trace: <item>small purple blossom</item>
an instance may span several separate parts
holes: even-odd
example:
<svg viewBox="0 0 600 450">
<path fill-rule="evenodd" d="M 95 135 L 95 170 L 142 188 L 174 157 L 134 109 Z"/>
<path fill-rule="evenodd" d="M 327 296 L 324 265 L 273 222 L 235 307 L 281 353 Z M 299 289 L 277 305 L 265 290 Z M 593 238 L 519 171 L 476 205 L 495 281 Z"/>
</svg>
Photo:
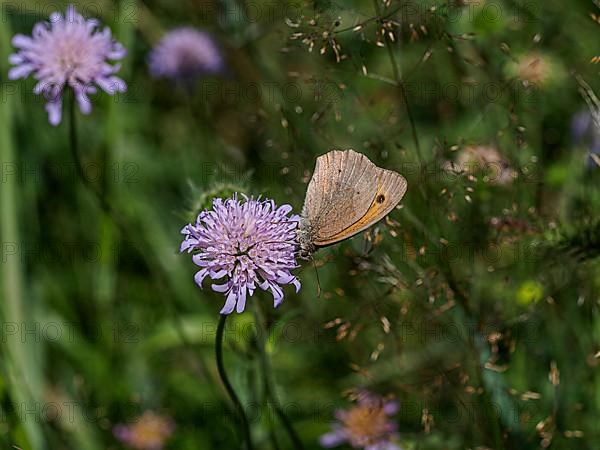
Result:
<svg viewBox="0 0 600 450">
<path fill-rule="evenodd" d="M 202 269 L 194 275 L 196 283 L 201 287 L 204 279 L 208 276 L 213 280 L 224 279 L 224 284 L 212 284 L 213 291 L 225 293 L 226 301 L 220 313 L 229 315 L 235 308 L 238 313 L 243 313 L 248 293 L 251 297 L 257 287 L 265 291 L 270 290 L 273 296 L 275 308 L 280 305 L 284 296 L 281 285 L 294 284 L 297 293 L 300 288 L 300 281 L 290 273 L 296 267 L 297 235 L 298 216 L 290 216 L 291 206 L 287 205 L 277 207 L 274 201 L 244 197 L 240 202 L 237 195 L 225 200 L 220 198 L 214 199 L 212 209 L 201 211 L 195 224 L 188 224 L 181 230 L 185 237 L 181 245 L 180 251 L 195 252 L 192 261 Z"/>
<path fill-rule="evenodd" d="M 31 37 L 20 34 L 15 35 L 11 42 L 19 51 L 9 56 L 9 62 L 15 66 L 9 72 L 9 79 L 27 78 L 31 74 L 38 82 L 34 89 L 35 94 L 43 94 L 47 101 L 46 107 L 51 125 L 59 125 L 62 114 L 62 97 L 66 86 L 72 88 L 82 114 L 90 114 L 92 107 L 88 95 L 97 92 L 94 83 L 110 95 L 126 91 L 126 83 L 114 75 L 120 68 L 120 64 L 112 65 L 106 61 L 122 59 L 127 53 L 123 46 L 112 38 L 110 28 L 99 29 L 99 22 L 95 19 L 85 19 L 70 5 L 64 16 L 57 12 L 50 14 L 50 22 L 39 22 L 34 26 Z"/>
<path fill-rule="evenodd" d="M 596 123 L 592 115 L 587 109 L 578 113 L 572 118 L 571 125 L 571 135 L 574 142 L 577 146 L 582 146 L 587 148 L 588 154 L 586 161 L 586 167 L 589 169 L 597 168 L 600 164 L 598 161 L 600 161 L 600 128 Z"/>
<path fill-rule="evenodd" d="M 169 417 L 162 416 L 151 411 L 146 411 L 132 423 L 128 425 L 117 424 L 113 429 L 114 436 L 122 443 L 136 450 L 162 450 L 165 443 L 175 430 L 175 425 Z"/>
<path fill-rule="evenodd" d="M 332 431 L 320 437 L 320 445 L 325 448 L 333 448 L 346 442 L 354 448 L 368 450 L 402 450 L 393 442 L 397 437 L 396 424 L 389 419 L 398 412 L 399 407 L 397 402 L 388 400 L 367 391 L 359 391 L 355 406 L 347 410 L 337 410 L 335 414 L 338 421 L 332 425 Z"/>
<path fill-rule="evenodd" d="M 208 34 L 190 27 L 183 27 L 171 31 L 164 36 L 153 49 L 149 57 L 149 66 L 151 75 L 158 79 L 163 77 L 178 80 L 190 81 L 197 77 L 221 72 L 225 64 L 220 50 L 212 37 Z"/>
</svg>

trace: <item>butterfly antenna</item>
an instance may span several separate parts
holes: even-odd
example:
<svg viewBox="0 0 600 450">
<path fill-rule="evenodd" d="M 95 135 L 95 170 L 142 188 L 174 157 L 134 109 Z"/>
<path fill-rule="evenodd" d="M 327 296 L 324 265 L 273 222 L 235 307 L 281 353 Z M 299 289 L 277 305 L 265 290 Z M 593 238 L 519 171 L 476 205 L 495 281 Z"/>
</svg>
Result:
<svg viewBox="0 0 600 450">
<path fill-rule="evenodd" d="M 321 288 L 319 276 L 317 267 L 316 262 L 312 256 L 311 254 L 311 257 L 310 257 L 313 263 L 313 268 L 314 266 L 316 276 L 317 284 L 317 297 L 320 298 L 321 294 Z"/>
</svg>

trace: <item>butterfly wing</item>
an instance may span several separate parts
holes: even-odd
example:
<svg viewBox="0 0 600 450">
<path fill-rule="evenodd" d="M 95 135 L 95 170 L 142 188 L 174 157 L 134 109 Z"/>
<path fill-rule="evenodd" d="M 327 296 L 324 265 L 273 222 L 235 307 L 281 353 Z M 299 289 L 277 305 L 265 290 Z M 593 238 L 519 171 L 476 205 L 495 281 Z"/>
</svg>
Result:
<svg viewBox="0 0 600 450">
<path fill-rule="evenodd" d="M 406 181 L 399 173 L 379 168 L 365 156 L 352 150 L 342 151 L 334 150 L 317 158 L 314 174 L 308 186 L 303 215 L 309 221 L 312 243 L 316 246 L 326 246 L 350 237 L 374 224 L 390 212 L 402 198 L 406 190 Z"/>
<path fill-rule="evenodd" d="M 376 186 L 371 182 L 376 173 L 376 166 L 369 161 L 365 156 L 350 150 L 346 151 L 333 150 L 317 158 L 315 169 L 308 187 L 302 215 L 309 221 L 311 230 L 313 243 L 330 237 L 346 228 L 365 214 L 376 190 Z"/>
<path fill-rule="evenodd" d="M 341 231 L 327 238 L 315 242 L 315 245 L 320 247 L 330 245 L 353 236 L 365 230 L 379 221 L 392 211 L 395 206 L 402 200 L 407 188 L 407 183 L 403 176 L 395 172 L 377 167 L 378 171 L 377 191 L 365 214 L 355 222 Z"/>
</svg>

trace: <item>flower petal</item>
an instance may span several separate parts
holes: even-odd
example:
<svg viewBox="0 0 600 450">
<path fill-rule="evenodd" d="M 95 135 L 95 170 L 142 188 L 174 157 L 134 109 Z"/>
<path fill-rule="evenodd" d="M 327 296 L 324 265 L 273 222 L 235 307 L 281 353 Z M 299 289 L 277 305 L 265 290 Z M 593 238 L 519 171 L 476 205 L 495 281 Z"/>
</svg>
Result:
<svg viewBox="0 0 600 450">
<path fill-rule="evenodd" d="M 236 294 L 235 294 L 232 289 L 226 299 L 226 302 L 223 308 L 221 309 L 220 314 L 225 315 L 231 314 L 233 311 L 236 305 Z"/>
<path fill-rule="evenodd" d="M 47 103 L 45 108 L 48 114 L 49 121 L 51 125 L 56 126 L 61 122 L 62 114 L 62 98 L 58 97 L 57 99 L 52 100 Z"/>
<path fill-rule="evenodd" d="M 212 284 L 211 288 L 216 292 L 226 292 L 230 289 L 232 284 L 231 282 L 227 282 L 227 283 L 220 285 L 216 284 Z"/>
<path fill-rule="evenodd" d="M 202 269 L 195 274 L 194 279 L 194 280 L 199 287 L 202 288 L 202 284 L 204 279 L 205 279 L 209 272 L 208 269 Z"/>
<path fill-rule="evenodd" d="M 25 78 L 34 70 L 34 66 L 30 64 L 23 64 L 18 66 L 14 67 L 9 70 L 8 77 L 11 80 L 13 80 L 21 78 Z"/>
<path fill-rule="evenodd" d="M 391 416 L 392 416 L 398 413 L 399 409 L 399 403 L 396 401 L 386 401 L 384 405 L 384 411 L 386 415 Z"/>
<path fill-rule="evenodd" d="M 319 440 L 320 445 L 325 448 L 330 448 L 338 446 L 346 442 L 347 440 L 345 433 L 341 430 L 335 430 L 331 432 L 325 434 L 320 437 Z"/>
<path fill-rule="evenodd" d="M 21 34 L 16 34 L 12 39 L 11 43 L 15 47 L 23 49 L 27 49 L 30 48 L 33 43 L 33 41 L 31 38 Z"/>
<path fill-rule="evenodd" d="M 91 113 L 92 107 L 90 99 L 89 99 L 85 93 L 81 92 L 76 94 L 76 99 L 78 103 L 81 112 L 86 115 Z"/>
<path fill-rule="evenodd" d="M 125 92 L 127 88 L 126 83 L 121 79 L 117 77 L 113 76 L 108 78 L 102 77 L 98 78 L 95 80 L 99 87 L 109 94 L 112 95 L 118 92 Z"/>
<path fill-rule="evenodd" d="M 246 288 L 244 287 L 243 286 L 239 293 L 237 303 L 237 307 L 236 309 L 237 313 L 241 313 L 244 311 L 246 303 Z"/>
<path fill-rule="evenodd" d="M 26 60 L 24 56 L 20 53 L 15 53 L 8 56 L 9 63 L 15 65 L 24 63 Z"/>
</svg>

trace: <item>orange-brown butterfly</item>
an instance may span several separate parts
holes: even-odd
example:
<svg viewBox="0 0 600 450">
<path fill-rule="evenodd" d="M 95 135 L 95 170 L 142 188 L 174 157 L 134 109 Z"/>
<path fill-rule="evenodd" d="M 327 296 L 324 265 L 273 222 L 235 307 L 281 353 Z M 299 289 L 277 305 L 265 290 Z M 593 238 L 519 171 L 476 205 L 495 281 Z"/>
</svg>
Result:
<svg viewBox="0 0 600 450">
<path fill-rule="evenodd" d="M 317 158 L 314 172 L 308 187 L 299 225 L 300 257 L 307 258 L 318 249 L 347 239 L 368 228 L 386 216 L 402 199 L 407 189 L 406 179 L 396 172 L 378 167 L 364 155 L 353 150 L 333 150 Z"/>
</svg>

